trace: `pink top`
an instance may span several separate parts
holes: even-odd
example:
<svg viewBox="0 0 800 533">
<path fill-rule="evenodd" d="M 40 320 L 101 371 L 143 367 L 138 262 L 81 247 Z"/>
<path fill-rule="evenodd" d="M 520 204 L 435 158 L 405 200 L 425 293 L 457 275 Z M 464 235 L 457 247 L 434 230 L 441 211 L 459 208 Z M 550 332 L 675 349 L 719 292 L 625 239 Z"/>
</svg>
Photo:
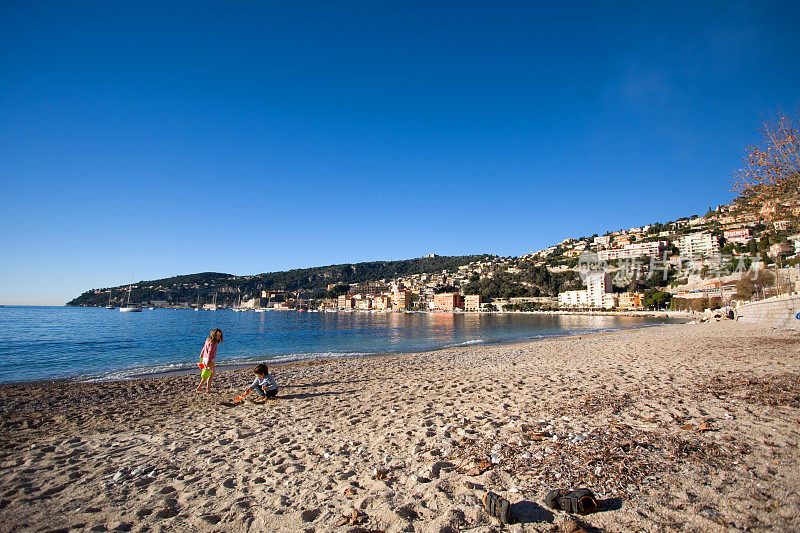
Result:
<svg viewBox="0 0 800 533">
<path fill-rule="evenodd" d="M 217 344 L 212 342 L 211 340 L 207 339 L 203 347 L 201 354 L 201 358 L 204 365 L 208 366 L 213 363 L 216 356 Z"/>
</svg>

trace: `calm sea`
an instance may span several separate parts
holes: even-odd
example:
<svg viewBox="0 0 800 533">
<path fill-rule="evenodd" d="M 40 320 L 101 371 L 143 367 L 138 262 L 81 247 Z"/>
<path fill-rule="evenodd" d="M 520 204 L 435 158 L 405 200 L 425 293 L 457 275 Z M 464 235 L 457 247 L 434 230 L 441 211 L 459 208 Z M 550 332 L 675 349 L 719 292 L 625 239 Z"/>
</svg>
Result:
<svg viewBox="0 0 800 533">
<path fill-rule="evenodd" d="M 361 356 L 374 354 L 428 351 L 446 347 L 484 343 L 495 343 L 655 325 L 677 320 L 631 317 L 536 315 L 531 314 L 361 313 L 234 312 L 230 310 L 206 311 L 158 309 L 129 314 L 101 308 L 1 307 L 0 312 L 0 329 L 6 337 L 4 353 L 0 360 L 0 383 L 67 378 L 89 380 L 125 379 L 155 374 L 195 369 L 203 343 L 210 330 L 217 327 L 223 330 L 225 339 L 218 349 L 217 366 L 251 364 L 255 361 L 281 361 L 320 358 Z"/>
</svg>

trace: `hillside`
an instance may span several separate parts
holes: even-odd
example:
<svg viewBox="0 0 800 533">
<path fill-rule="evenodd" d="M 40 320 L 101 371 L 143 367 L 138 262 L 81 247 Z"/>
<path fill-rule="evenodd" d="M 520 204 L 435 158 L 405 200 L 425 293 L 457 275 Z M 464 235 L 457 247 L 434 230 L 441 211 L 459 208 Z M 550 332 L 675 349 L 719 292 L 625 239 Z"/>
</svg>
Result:
<svg viewBox="0 0 800 533">
<path fill-rule="evenodd" d="M 194 303 L 199 298 L 201 304 L 208 302 L 215 292 L 219 304 L 230 304 L 240 296 L 244 299 L 258 295 L 263 290 L 275 290 L 316 292 L 320 298 L 329 284 L 352 284 L 418 274 L 456 270 L 461 266 L 494 257 L 486 254 L 464 256 L 438 256 L 392 261 L 380 261 L 323 266 L 246 276 L 239 276 L 223 273 L 197 273 L 135 283 L 131 292 L 131 302 L 140 303 L 156 300 L 174 303 Z M 127 284 L 115 287 L 89 290 L 67 303 L 68 306 L 103 306 L 109 303 L 109 290 L 114 301 L 118 304 L 127 292 Z"/>
</svg>

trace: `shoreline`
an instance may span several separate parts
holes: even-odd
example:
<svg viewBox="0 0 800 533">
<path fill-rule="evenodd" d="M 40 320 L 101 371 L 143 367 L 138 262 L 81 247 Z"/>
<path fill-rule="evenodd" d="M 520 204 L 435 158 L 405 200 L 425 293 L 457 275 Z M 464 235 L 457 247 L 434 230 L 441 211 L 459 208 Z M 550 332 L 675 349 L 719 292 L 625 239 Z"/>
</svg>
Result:
<svg viewBox="0 0 800 533">
<path fill-rule="evenodd" d="M 314 357 L 304 358 L 300 356 L 313 354 L 293 354 L 279 355 L 271 359 L 255 361 L 242 358 L 241 363 L 234 359 L 222 361 L 218 366 L 217 372 L 239 370 L 251 367 L 261 361 L 271 366 L 310 361 L 333 361 L 402 355 L 425 354 L 451 349 L 473 346 L 513 345 L 555 339 L 590 335 L 684 323 L 686 322 L 666 322 L 657 324 L 643 324 L 635 326 L 578 333 L 571 332 L 563 335 L 556 335 L 532 337 L 522 337 L 508 340 L 486 341 L 480 339 L 465 341 L 459 344 L 437 347 L 421 351 L 404 351 L 355 354 L 350 352 L 337 356 L 327 353 L 319 358 Z M 14 385 L 45 383 L 61 384 L 66 383 L 105 383 L 184 375 L 197 374 L 197 367 L 189 367 L 165 371 L 147 371 L 148 367 L 121 368 L 110 372 L 138 372 L 123 378 L 104 378 L 102 374 L 88 374 L 69 377 L 51 378 L 23 381 L 12 381 L 0 383 L 0 387 Z M 677 320 L 689 319 L 689 317 L 663 317 Z M 628 315 L 646 318 L 654 315 Z M 566 315 L 583 313 L 558 313 Z"/>
<path fill-rule="evenodd" d="M 356 508 L 367 531 L 497 531 L 498 524 L 481 509 L 480 498 L 489 489 L 509 499 L 518 521 L 509 531 L 567 531 L 573 518 L 544 506 L 543 496 L 553 488 L 588 486 L 601 502 L 601 511 L 576 519 L 587 527 L 613 531 L 654 531 L 792 530 L 800 515 L 800 368 L 798 335 L 750 324 L 727 321 L 620 330 L 506 345 L 482 345 L 382 357 L 286 363 L 271 369 L 281 387 L 277 400 L 233 405 L 230 400 L 250 383 L 253 374 L 244 369 L 219 372 L 210 394 L 193 392 L 197 376 L 174 376 L 102 383 L 31 384 L 0 387 L 1 501 L 7 531 L 52 527 L 106 530 L 134 530 L 331 531 Z"/>
</svg>

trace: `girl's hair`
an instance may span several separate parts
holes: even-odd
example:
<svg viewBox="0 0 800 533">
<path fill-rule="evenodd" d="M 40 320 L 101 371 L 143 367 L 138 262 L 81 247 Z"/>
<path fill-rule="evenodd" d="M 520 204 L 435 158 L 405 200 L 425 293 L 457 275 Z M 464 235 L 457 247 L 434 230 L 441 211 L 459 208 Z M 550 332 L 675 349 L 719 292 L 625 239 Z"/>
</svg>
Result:
<svg viewBox="0 0 800 533">
<path fill-rule="evenodd" d="M 213 343 L 217 344 L 223 342 L 223 335 L 221 330 L 219 329 L 215 329 L 210 332 L 208 339 L 209 340 Z"/>
<path fill-rule="evenodd" d="M 259 363 L 253 370 L 254 374 L 267 376 L 268 372 L 268 366 L 263 363 Z"/>
</svg>

